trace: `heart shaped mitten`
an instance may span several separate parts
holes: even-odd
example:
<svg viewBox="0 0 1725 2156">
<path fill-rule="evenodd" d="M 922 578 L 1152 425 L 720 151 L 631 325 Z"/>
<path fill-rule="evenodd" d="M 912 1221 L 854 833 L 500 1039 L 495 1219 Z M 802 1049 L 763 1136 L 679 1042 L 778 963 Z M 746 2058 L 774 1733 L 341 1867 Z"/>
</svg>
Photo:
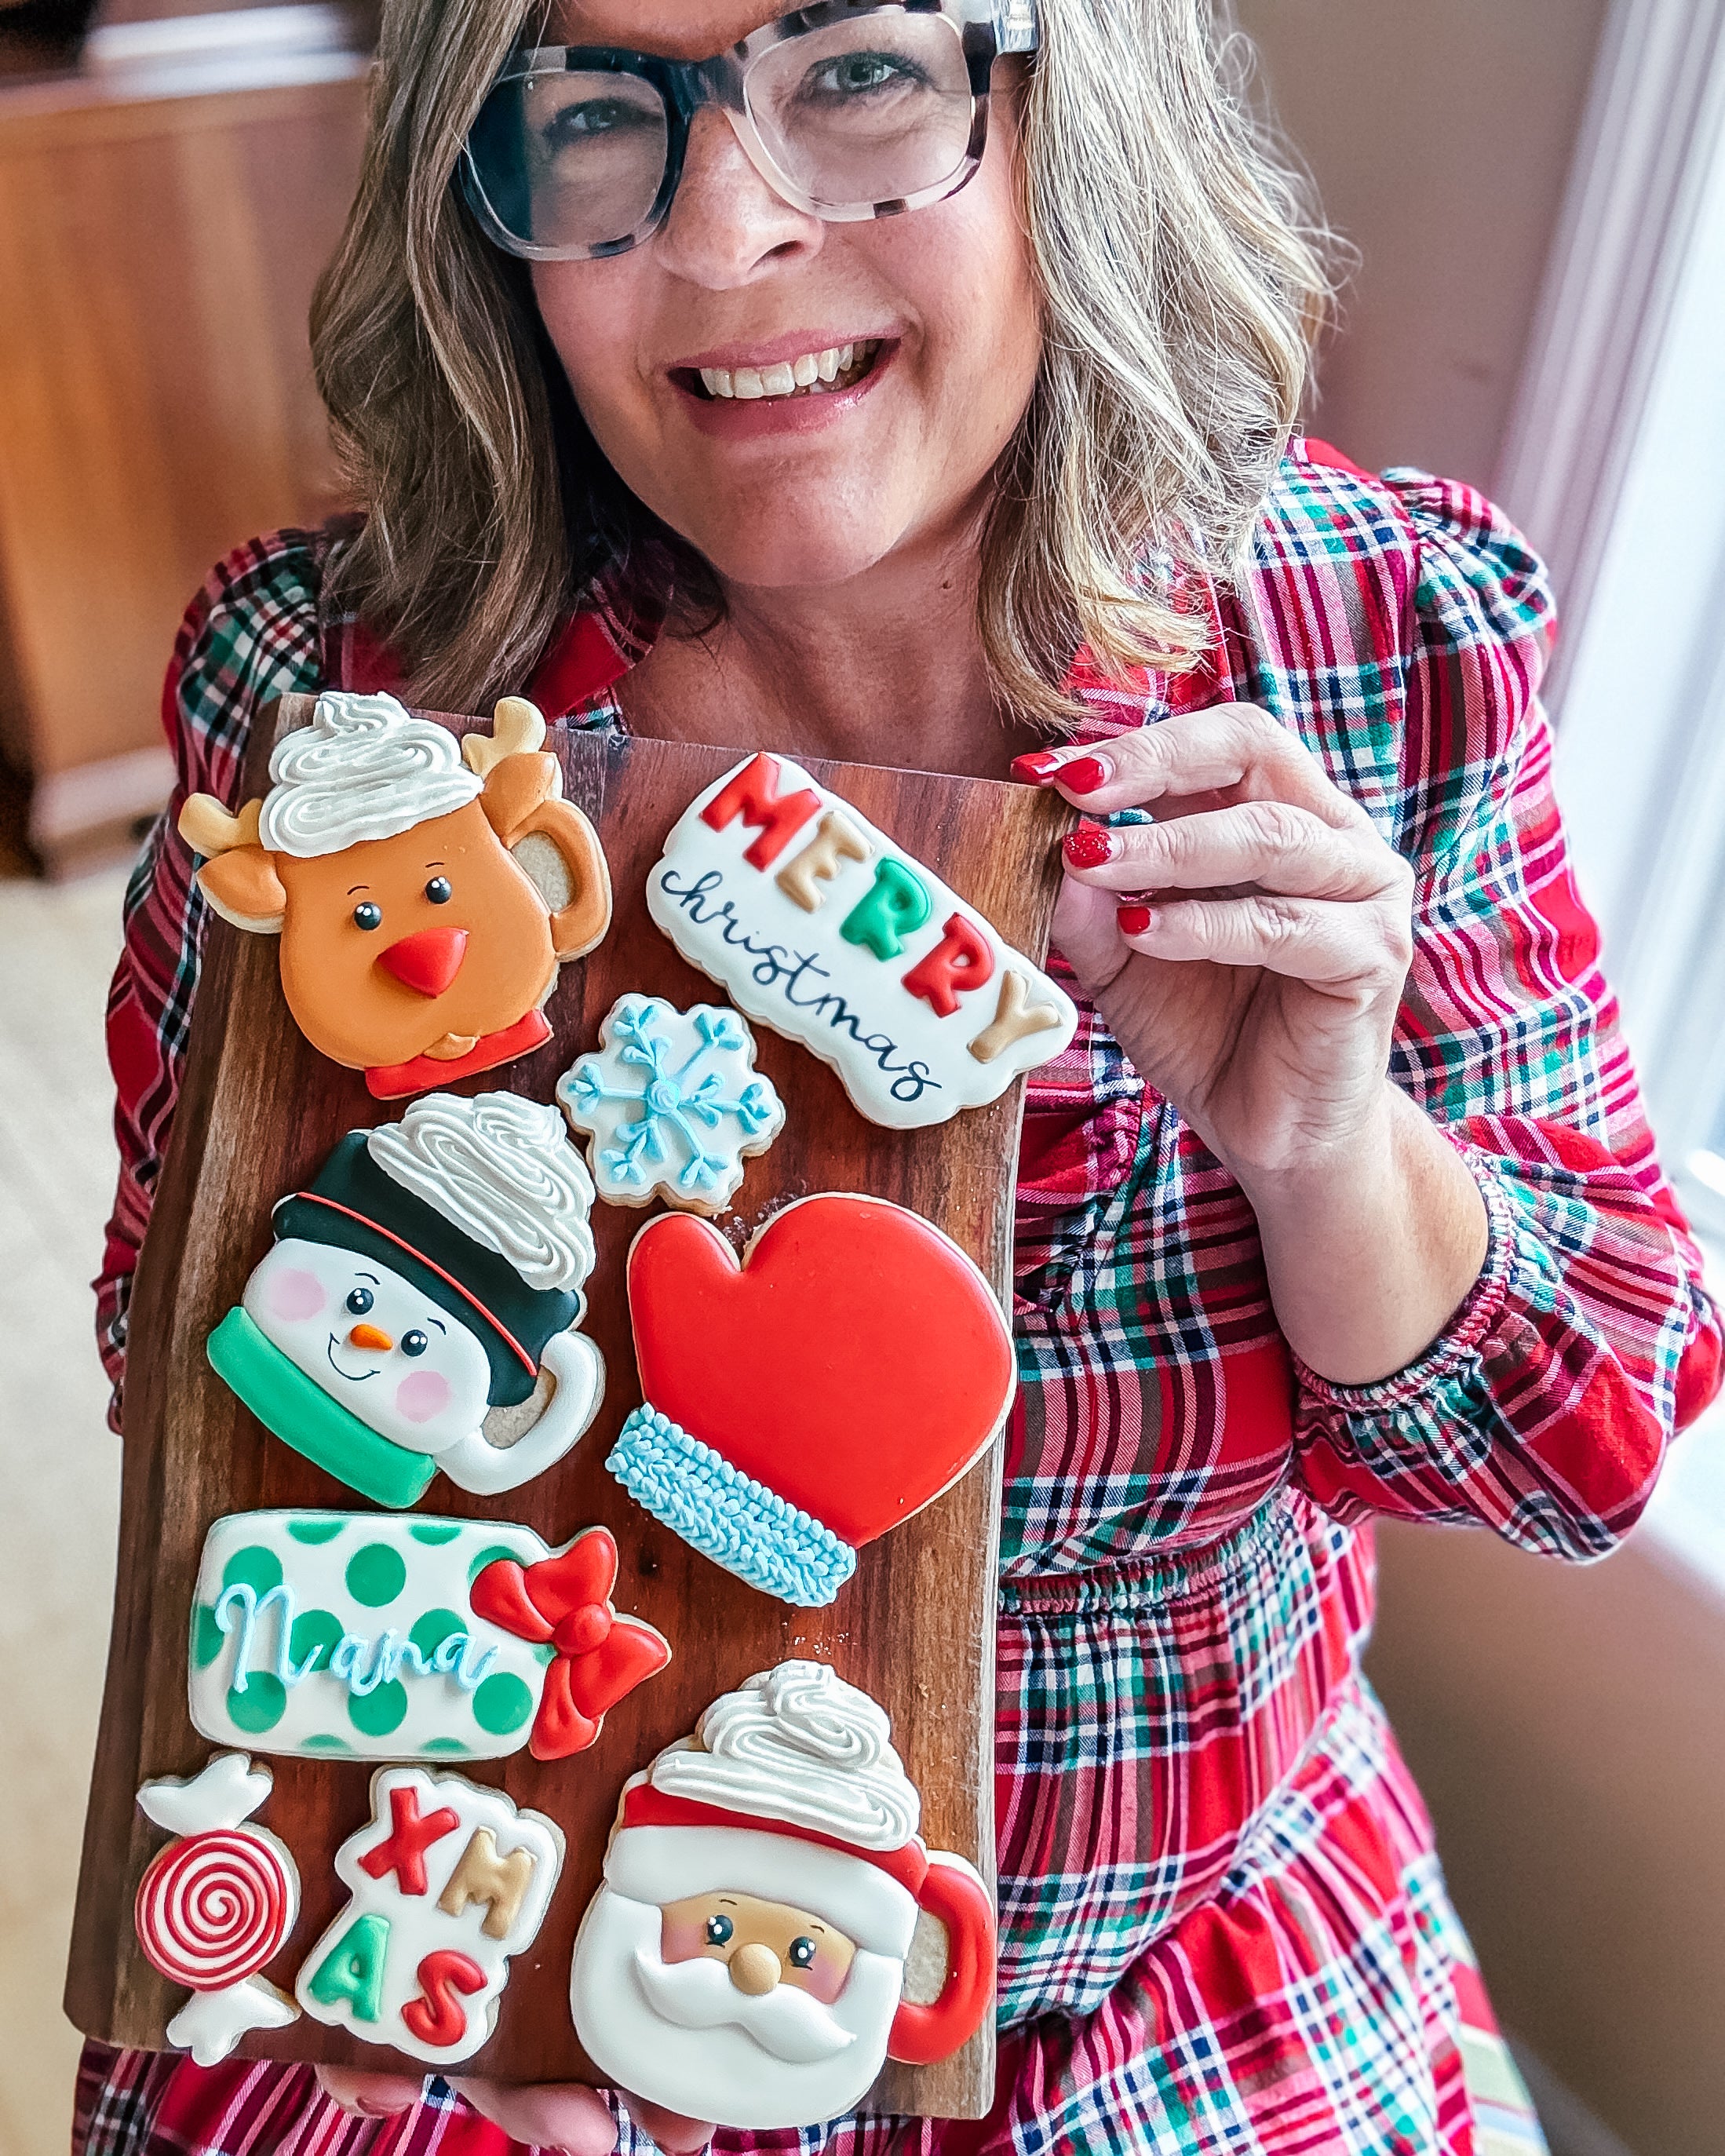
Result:
<svg viewBox="0 0 1725 2156">
<path fill-rule="evenodd" d="M 751 1243 L 742 1261 L 711 1223 L 684 1214 L 655 1218 L 635 1237 L 628 1263 L 629 1299 L 644 1404 L 628 1418 L 607 1465 L 639 1502 L 693 1546 L 761 1589 L 804 1607 L 829 1604 L 855 1568 L 856 1551 L 927 1505 L 978 1460 L 1001 1425 L 1016 1384 L 1011 1336 L 988 1281 L 958 1247 L 922 1217 L 880 1199 L 830 1193 L 800 1201 L 775 1216 Z"/>
</svg>

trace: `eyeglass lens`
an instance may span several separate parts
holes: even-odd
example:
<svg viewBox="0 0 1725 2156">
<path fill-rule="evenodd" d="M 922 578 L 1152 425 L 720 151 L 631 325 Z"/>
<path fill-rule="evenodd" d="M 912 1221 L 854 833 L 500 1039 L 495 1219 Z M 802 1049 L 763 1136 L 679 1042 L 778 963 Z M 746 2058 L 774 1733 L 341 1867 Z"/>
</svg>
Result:
<svg viewBox="0 0 1725 2156">
<path fill-rule="evenodd" d="M 768 159 L 793 191 L 819 208 L 852 210 L 940 187 L 962 168 L 970 137 L 973 102 L 959 32 L 946 16 L 882 9 L 778 43 L 757 55 L 743 81 L 746 110 Z M 538 249 L 583 250 L 610 246 L 638 231 L 649 218 L 665 176 L 670 130 L 660 91 L 644 77 L 620 72 L 560 70 L 503 84 L 491 95 L 471 141 L 487 198 L 510 234 Z"/>
</svg>

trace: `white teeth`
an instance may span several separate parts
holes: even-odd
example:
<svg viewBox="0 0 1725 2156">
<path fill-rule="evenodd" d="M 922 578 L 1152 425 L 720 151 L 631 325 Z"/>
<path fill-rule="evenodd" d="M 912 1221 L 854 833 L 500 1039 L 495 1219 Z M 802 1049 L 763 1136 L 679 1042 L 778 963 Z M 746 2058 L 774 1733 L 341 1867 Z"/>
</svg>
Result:
<svg viewBox="0 0 1725 2156">
<path fill-rule="evenodd" d="M 713 398 L 752 400 L 783 396 L 813 388 L 816 382 L 829 383 L 856 365 L 870 358 L 878 348 L 878 341 L 869 340 L 827 349 L 761 368 L 704 367 L 699 370 L 701 381 L 708 395 Z"/>
</svg>

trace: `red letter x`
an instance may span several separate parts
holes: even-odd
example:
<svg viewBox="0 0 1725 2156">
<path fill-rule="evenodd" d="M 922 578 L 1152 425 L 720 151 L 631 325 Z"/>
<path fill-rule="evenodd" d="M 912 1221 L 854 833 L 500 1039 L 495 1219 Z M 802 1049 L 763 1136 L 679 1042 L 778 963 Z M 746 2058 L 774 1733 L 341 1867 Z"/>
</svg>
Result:
<svg viewBox="0 0 1725 2156">
<path fill-rule="evenodd" d="M 362 1868 L 374 1878 L 382 1880 L 393 1870 L 397 1875 L 400 1891 L 407 1896 L 424 1896 L 429 1890 L 424 1857 L 424 1849 L 459 1827 L 459 1816 L 448 1806 L 421 1818 L 416 1793 L 411 1786 L 393 1788 L 390 1793 L 393 1826 L 391 1835 L 357 1860 Z"/>
</svg>

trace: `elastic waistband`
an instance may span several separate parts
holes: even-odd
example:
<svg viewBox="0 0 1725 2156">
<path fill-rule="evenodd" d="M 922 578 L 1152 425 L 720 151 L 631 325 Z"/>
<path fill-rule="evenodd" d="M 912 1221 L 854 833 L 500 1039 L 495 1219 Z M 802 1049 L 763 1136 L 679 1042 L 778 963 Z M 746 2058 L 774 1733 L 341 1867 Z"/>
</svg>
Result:
<svg viewBox="0 0 1725 2156">
<path fill-rule="evenodd" d="M 1280 1568 L 1289 1544 L 1306 1543 L 1314 1509 L 1292 1486 L 1284 1485 L 1239 1527 L 1216 1543 L 1154 1558 L 1133 1559 L 1080 1572 L 1005 1578 L 1000 1583 L 998 1609 L 1004 1617 L 1093 1613 L 1133 1614 L 1214 1593 L 1267 1563 Z M 1341 1548 L 1349 1537 L 1350 1530 L 1322 1520 L 1319 1531 Z"/>
</svg>

